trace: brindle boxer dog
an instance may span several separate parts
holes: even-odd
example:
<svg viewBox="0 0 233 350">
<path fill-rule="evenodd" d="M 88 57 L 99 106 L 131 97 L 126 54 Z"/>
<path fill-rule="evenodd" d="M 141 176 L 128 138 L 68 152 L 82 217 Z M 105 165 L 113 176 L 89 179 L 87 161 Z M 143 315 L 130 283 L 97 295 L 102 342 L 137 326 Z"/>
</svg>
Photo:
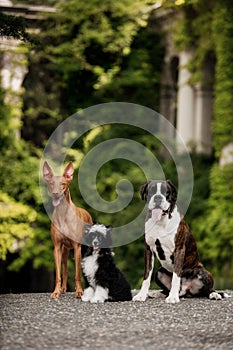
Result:
<svg viewBox="0 0 233 350">
<path fill-rule="evenodd" d="M 145 255 L 144 278 L 140 292 L 132 298 L 135 301 L 145 301 L 148 295 L 154 263 L 154 253 L 162 265 L 156 273 L 156 282 L 162 288 L 162 292 L 166 295 L 166 303 L 178 303 L 181 297 L 207 297 L 210 299 L 221 299 L 225 295 L 216 292 L 213 288 L 214 283 L 213 278 L 209 272 L 205 270 L 199 259 L 197 247 L 194 237 L 191 232 L 189 227 L 185 222 L 176 205 L 177 195 L 176 187 L 169 181 L 157 181 L 151 180 L 141 187 L 141 195 L 142 199 L 147 201 L 148 209 L 145 225 Z"/>
</svg>

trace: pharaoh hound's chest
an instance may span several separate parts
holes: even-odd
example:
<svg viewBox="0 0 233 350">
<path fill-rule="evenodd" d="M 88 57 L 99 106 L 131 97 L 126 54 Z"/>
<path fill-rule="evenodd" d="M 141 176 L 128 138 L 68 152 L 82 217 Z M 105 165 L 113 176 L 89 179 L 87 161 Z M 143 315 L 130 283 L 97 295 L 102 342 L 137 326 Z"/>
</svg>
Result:
<svg viewBox="0 0 233 350">
<path fill-rule="evenodd" d="M 169 271 L 173 271 L 174 260 L 175 240 L 175 236 L 177 232 L 178 227 L 178 223 L 171 225 L 172 224 L 164 225 L 158 224 L 154 224 L 152 219 L 150 219 L 146 222 L 145 229 L 145 239 L 150 248 L 156 255 L 162 266 Z"/>
</svg>

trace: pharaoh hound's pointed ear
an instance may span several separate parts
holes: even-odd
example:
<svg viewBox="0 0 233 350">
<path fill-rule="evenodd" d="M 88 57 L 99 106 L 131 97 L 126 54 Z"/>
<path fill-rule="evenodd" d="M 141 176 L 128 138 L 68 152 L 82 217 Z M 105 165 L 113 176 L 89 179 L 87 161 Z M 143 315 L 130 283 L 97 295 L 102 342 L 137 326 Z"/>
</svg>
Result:
<svg viewBox="0 0 233 350">
<path fill-rule="evenodd" d="M 168 200 L 171 204 L 170 203 L 169 213 L 169 217 L 171 217 L 171 214 L 176 204 L 177 198 L 177 192 L 176 188 L 170 180 L 167 180 L 166 182 L 168 186 L 168 194 L 169 192 Z"/>
<path fill-rule="evenodd" d="M 72 162 L 70 162 L 66 167 L 64 171 L 63 176 L 69 181 L 71 181 L 73 177 L 74 172 L 74 168 Z"/>
<path fill-rule="evenodd" d="M 141 199 L 143 200 L 147 200 L 148 190 L 148 186 L 150 182 L 149 180 L 147 183 L 141 186 L 140 191 Z"/>
<path fill-rule="evenodd" d="M 46 160 L 43 165 L 43 177 L 45 181 L 50 181 L 51 179 L 54 175 L 52 170 Z"/>
</svg>

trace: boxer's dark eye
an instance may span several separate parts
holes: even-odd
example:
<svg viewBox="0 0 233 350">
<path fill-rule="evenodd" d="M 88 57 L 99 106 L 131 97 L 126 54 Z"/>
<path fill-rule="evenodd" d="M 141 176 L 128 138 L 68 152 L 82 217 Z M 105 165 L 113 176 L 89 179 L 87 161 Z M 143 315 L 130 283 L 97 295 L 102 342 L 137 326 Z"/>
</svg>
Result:
<svg viewBox="0 0 233 350">
<path fill-rule="evenodd" d="M 151 197 L 156 193 L 156 186 L 151 186 L 153 187 L 150 187 L 148 192 L 148 196 Z"/>
<path fill-rule="evenodd" d="M 163 195 L 167 195 L 168 191 L 168 189 L 166 185 L 162 184 L 161 188 L 161 192 Z"/>
</svg>

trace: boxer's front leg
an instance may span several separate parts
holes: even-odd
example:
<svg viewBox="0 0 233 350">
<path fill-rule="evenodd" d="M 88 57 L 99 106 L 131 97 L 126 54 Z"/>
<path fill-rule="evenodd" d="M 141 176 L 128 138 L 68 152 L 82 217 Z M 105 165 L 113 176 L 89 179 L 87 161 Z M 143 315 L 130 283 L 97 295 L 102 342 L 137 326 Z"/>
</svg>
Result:
<svg viewBox="0 0 233 350">
<path fill-rule="evenodd" d="M 173 271 L 172 279 L 171 288 L 170 292 L 168 296 L 165 300 L 166 303 L 179 303 L 180 301 L 179 297 L 180 285 L 181 278 L 174 272 Z"/>
<path fill-rule="evenodd" d="M 138 294 L 133 297 L 133 301 L 145 301 L 147 297 L 150 285 L 152 275 L 154 264 L 154 254 L 153 252 L 147 243 L 145 241 L 145 245 L 144 260 L 145 258 L 144 267 L 144 279 L 140 290 Z"/>
<path fill-rule="evenodd" d="M 185 245 L 183 244 L 182 246 L 178 247 L 175 248 L 174 255 L 174 265 L 172 278 L 171 285 L 171 289 L 169 294 L 165 301 L 166 301 L 166 303 L 180 303 L 179 294 L 181 282 L 181 277 L 183 265 L 185 254 Z"/>
</svg>

